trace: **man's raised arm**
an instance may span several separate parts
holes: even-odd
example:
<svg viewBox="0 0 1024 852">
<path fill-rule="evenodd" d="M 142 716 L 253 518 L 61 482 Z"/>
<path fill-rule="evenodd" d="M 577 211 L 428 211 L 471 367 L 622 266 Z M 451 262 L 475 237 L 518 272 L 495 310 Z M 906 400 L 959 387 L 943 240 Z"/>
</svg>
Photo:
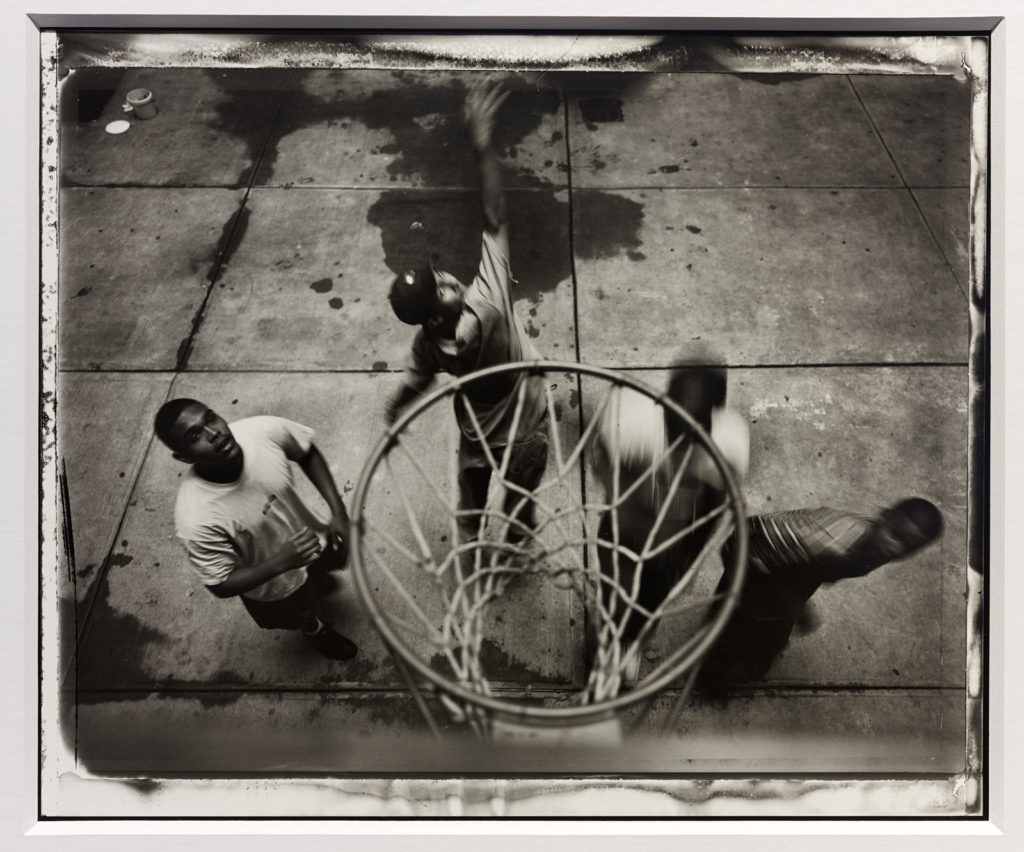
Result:
<svg viewBox="0 0 1024 852">
<path fill-rule="evenodd" d="M 508 96 L 508 92 L 502 92 L 498 85 L 489 86 L 482 81 L 473 85 L 468 92 L 463 113 L 477 158 L 480 171 L 482 204 L 486 230 L 492 233 L 497 232 L 506 220 L 505 198 L 502 186 L 500 165 L 492 141 L 495 118 L 501 105 Z"/>
</svg>

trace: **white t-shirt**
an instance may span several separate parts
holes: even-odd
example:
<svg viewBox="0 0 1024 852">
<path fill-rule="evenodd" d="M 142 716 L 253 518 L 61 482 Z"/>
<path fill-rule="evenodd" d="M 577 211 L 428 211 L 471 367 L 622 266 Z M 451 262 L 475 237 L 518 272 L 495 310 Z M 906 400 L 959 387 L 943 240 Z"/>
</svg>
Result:
<svg viewBox="0 0 1024 852">
<path fill-rule="evenodd" d="M 314 432 L 308 427 L 275 416 L 257 416 L 230 423 L 231 432 L 244 454 L 242 474 L 236 482 L 222 484 L 203 480 L 190 468 L 180 487 L 175 508 L 176 534 L 183 542 L 191 562 L 203 583 L 209 586 L 220 585 L 235 569 L 256 565 L 275 555 L 295 532 L 306 525 L 317 534 L 322 547 L 326 545 L 327 521 L 303 502 L 295 490 L 292 465 L 289 460 L 302 458 L 309 450 Z M 254 600 L 279 600 L 299 588 L 306 581 L 306 567 L 300 567 L 283 573 L 244 594 Z"/>
</svg>

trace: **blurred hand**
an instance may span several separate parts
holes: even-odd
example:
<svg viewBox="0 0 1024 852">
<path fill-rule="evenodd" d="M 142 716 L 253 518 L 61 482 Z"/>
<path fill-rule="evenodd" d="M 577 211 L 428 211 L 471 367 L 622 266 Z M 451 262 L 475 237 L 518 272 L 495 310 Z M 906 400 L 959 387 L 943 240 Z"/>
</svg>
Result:
<svg viewBox="0 0 1024 852">
<path fill-rule="evenodd" d="M 328 545 L 337 553 L 337 568 L 342 569 L 347 568 L 349 529 L 349 520 L 334 515 L 328 525 Z"/>
<path fill-rule="evenodd" d="M 321 547 L 317 535 L 308 527 L 304 527 L 291 536 L 282 549 L 281 554 L 287 569 L 298 568 L 309 564 L 321 553 Z"/>
<path fill-rule="evenodd" d="M 492 143 L 493 129 L 497 113 L 509 93 L 501 91 L 500 84 L 489 84 L 482 80 L 478 80 L 469 88 L 463 110 L 463 117 L 467 124 L 473 145 L 478 151 L 487 148 Z"/>
<path fill-rule="evenodd" d="M 712 410 L 711 436 L 741 482 L 745 477 L 749 468 L 750 444 L 750 431 L 747 419 L 732 408 L 721 407 Z"/>
</svg>

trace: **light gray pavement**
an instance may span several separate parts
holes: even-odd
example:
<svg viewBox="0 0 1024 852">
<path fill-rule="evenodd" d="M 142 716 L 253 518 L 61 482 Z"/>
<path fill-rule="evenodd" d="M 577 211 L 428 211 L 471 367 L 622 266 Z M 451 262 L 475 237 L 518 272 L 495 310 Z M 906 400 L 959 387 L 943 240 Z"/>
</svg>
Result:
<svg viewBox="0 0 1024 852">
<path fill-rule="evenodd" d="M 658 388 L 676 357 L 707 351 L 730 365 L 730 400 L 751 419 L 752 453 L 746 495 L 750 512 L 827 504 L 867 513 L 911 493 L 936 501 L 947 519 L 945 538 L 916 558 L 824 590 L 815 599 L 820 628 L 794 640 L 763 683 L 722 704 L 691 698 L 665 751 L 591 756 L 589 769 L 719 772 L 953 772 L 962 766 L 965 722 L 968 276 L 968 90 L 946 77 L 624 74 L 546 80 L 516 76 L 497 131 L 509 198 L 517 310 L 543 356 L 630 370 Z M 348 497 L 382 428 L 382 400 L 395 385 L 413 331 L 393 320 L 384 294 L 391 273 L 435 247 L 464 280 L 474 272 L 480 227 L 474 167 L 456 119 L 467 74 L 448 72 L 126 69 L 121 75 L 77 70 L 63 87 L 58 438 L 71 499 L 76 573 L 62 569 L 62 633 L 65 695 L 75 710 L 78 755 L 89 769 L 114 772 L 296 770 L 366 773 L 431 770 L 440 759 L 348 576 L 332 601 L 332 617 L 361 649 L 347 665 L 310 655 L 299 638 L 256 629 L 238 601 L 215 599 L 195 580 L 173 535 L 172 508 L 181 467 L 150 434 L 152 416 L 165 398 L 197 396 L 230 418 L 277 413 L 313 426 L 340 488 Z M 575 682 L 582 674 L 581 626 L 567 599 L 526 585 L 509 598 L 501 647 L 492 650 L 504 682 L 521 687 Z M 160 113 L 116 137 L 103 130 L 136 85 L 153 89 Z M 98 118 L 78 113 L 78 94 L 112 93 Z M 441 413 L 420 428 L 445 448 L 451 426 Z M 378 514 L 383 525 L 400 513 L 394 493 Z M 429 488 L 409 478 L 413 502 L 427 500 Z M 672 630 L 662 630 L 649 661 L 664 653 Z M 442 483 L 447 475 L 440 454 L 426 463 Z M 655 703 L 652 720 L 667 712 L 672 693 Z M 520 754 L 511 771 L 538 767 Z M 456 748 L 452 761 L 480 759 Z"/>
</svg>

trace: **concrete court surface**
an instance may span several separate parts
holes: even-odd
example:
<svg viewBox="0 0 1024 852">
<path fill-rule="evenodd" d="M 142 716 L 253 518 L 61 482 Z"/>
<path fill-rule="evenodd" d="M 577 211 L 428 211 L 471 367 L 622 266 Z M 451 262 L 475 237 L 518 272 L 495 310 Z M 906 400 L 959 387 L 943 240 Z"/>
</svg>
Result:
<svg viewBox="0 0 1024 852">
<path fill-rule="evenodd" d="M 762 684 L 742 686 L 724 703 L 690 697 L 667 746 L 594 757 L 585 769 L 649 772 L 957 773 L 964 767 L 967 556 L 969 90 L 952 76 L 637 74 L 576 77 L 514 75 L 496 134 L 508 196 L 517 309 L 542 356 L 628 370 L 660 388 L 674 358 L 705 353 L 729 365 L 731 402 L 751 418 L 751 467 L 745 489 L 750 513 L 825 504 L 868 513 L 906 495 L 926 496 L 942 509 L 947 524 L 943 540 L 911 560 L 823 590 L 814 600 L 818 629 L 796 637 Z M 68 737 L 82 766 L 93 771 L 147 775 L 287 770 L 363 773 L 549 769 L 521 752 L 481 767 L 478 751 L 433 751 L 420 715 L 347 577 L 336 603 L 336 622 L 361 648 L 350 664 L 317 658 L 295 637 L 257 629 L 238 602 L 215 599 L 193 577 L 173 533 L 172 508 L 181 467 L 151 435 L 152 416 L 168 397 L 198 396 L 229 419 L 272 412 L 312 425 L 343 493 L 349 496 L 382 429 L 382 400 L 396 385 L 412 331 L 394 320 L 384 295 L 392 273 L 434 248 L 464 281 L 474 272 L 480 227 L 474 166 L 457 117 L 468 73 L 360 70 L 133 68 L 75 71 L 61 88 L 58 449 L 70 496 L 75 565 L 61 568 L 61 672 Z M 581 646 L 571 613 L 553 598 L 505 632 L 502 679 L 523 686 L 579 676 Z M 118 136 L 106 133 L 129 88 L 151 88 L 160 113 Z M 651 708 L 651 727 L 673 702 L 672 690 Z"/>
</svg>

